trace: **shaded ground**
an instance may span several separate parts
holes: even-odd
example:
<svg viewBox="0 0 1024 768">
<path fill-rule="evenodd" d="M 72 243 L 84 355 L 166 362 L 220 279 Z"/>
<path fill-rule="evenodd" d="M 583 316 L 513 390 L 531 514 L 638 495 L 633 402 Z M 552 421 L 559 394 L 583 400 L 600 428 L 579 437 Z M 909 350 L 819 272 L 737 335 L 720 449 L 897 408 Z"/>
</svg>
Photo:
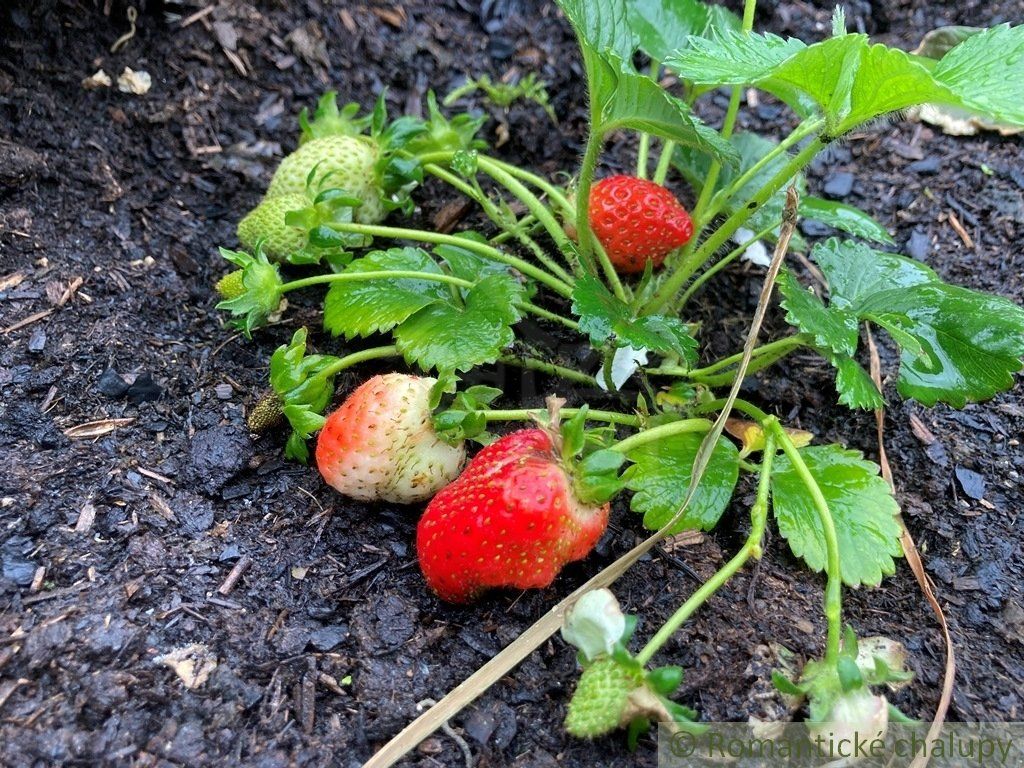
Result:
<svg viewBox="0 0 1024 768">
<path fill-rule="evenodd" d="M 352 504 L 330 492 L 311 470 L 282 462 L 274 439 L 251 442 L 243 427 L 244 410 L 263 387 L 268 354 L 300 324 L 317 325 L 312 303 L 248 344 L 223 327 L 208 286 L 222 270 L 214 245 L 233 245 L 235 221 L 256 201 L 278 157 L 293 147 L 296 112 L 330 85 L 367 106 L 385 84 L 393 110 L 417 109 L 428 86 L 446 92 L 466 74 L 538 71 L 549 83 L 561 132 L 536 108 L 497 113 L 511 137 L 497 152 L 549 173 L 573 167 L 584 122 L 579 63 L 567 28 L 550 5 L 515 0 L 477 5 L 466 1 L 328 7 L 311 0 L 290 4 L 222 4 L 188 26 L 151 9 L 126 47 L 112 56 L 108 46 L 128 28 L 117 5 L 108 19 L 86 2 L 18 4 L 0 17 L 0 138 L 0 222 L 0 764 L 357 765 L 415 715 L 417 700 L 441 697 L 589 575 L 633 545 L 642 530 L 621 505 L 598 552 L 541 593 L 496 595 L 473 608 L 451 609 L 428 594 L 412 550 L 415 510 Z M 960 412 L 901 404 L 891 390 L 887 440 L 901 504 L 951 620 L 960 666 L 952 719 L 1024 719 L 1022 501 L 1024 408 L 1018 391 Z M 951 280 L 1024 302 L 1024 154 L 1018 141 L 997 138 L 951 139 L 911 123 L 893 122 L 855 136 L 812 169 L 812 183 L 875 212 L 904 248 Z M 756 711 L 757 657 L 769 641 L 808 655 L 819 651 L 821 580 L 796 567 L 776 540 L 758 571 L 743 573 L 666 647 L 661 659 L 688 668 L 680 698 L 710 720 L 743 718 Z M 558 640 L 550 642 L 454 722 L 484 766 L 652 764 L 650 745 L 630 759 L 618 738 L 590 744 L 568 740 L 559 727 L 576 674 L 573 657 Z M 931 716 L 943 661 L 937 630 L 907 568 L 883 586 L 847 596 L 849 619 L 862 634 L 884 633 L 908 644 L 919 681 L 897 701 L 914 716 Z M 654 627 L 695 587 L 679 561 L 706 578 L 743 536 L 743 510 L 737 506 L 713 535 L 640 562 L 616 587 L 625 605 Z M 835 408 L 829 372 L 819 360 L 798 357 L 748 390 L 787 420 L 873 454 L 873 416 Z M 926 2 L 849 3 L 851 23 L 908 48 L 935 25 L 1020 20 L 1022 3 Z M 741 334 L 758 282 L 740 268 L 700 303 L 705 321 L 723 329 L 711 345 L 721 353 Z M 766 3 L 762 21 L 775 32 L 821 36 L 829 10 L 801 2 Z M 155 657 L 193 643 L 205 643 L 218 664 L 194 692 Z M 79 81 L 101 66 L 115 77 L 127 65 L 153 74 L 147 96 L 83 90 Z M 440 734 L 421 745 L 413 764 L 462 765 L 458 746 Z M 100 419 L 127 419 L 113 433 L 71 440 L 64 431 Z M 743 126 L 768 132 L 787 118 L 767 102 Z M 509 386 L 528 400 L 557 386 L 551 381 L 516 378 Z M 228 595 L 217 590 L 243 557 L 252 564 Z M 977 244 L 969 251 L 949 223 L 954 212 Z M 421 195 L 426 219 L 453 196 Z M 629 158 L 615 142 L 610 157 Z"/>
</svg>

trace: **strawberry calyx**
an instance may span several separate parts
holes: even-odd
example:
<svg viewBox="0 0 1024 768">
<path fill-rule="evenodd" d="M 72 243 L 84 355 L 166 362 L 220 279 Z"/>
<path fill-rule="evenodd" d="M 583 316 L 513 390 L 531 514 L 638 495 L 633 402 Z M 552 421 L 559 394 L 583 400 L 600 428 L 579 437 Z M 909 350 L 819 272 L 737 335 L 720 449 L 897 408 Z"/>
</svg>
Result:
<svg viewBox="0 0 1024 768">
<path fill-rule="evenodd" d="M 240 268 L 221 280 L 225 281 L 223 299 L 216 308 L 229 311 L 233 317 L 232 324 L 248 338 L 252 330 L 265 324 L 269 316 L 279 311 L 283 300 L 282 282 L 277 265 L 269 263 L 258 243 L 255 256 L 241 251 L 232 251 L 221 247 L 221 257 Z M 226 292 L 234 294 L 229 299 Z"/>
<path fill-rule="evenodd" d="M 563 424 L 559 425 L 559 411 L 566 400 L 552 397 L 548 401 L 550 421 L 543 427 L 550 433 L 554 451 L 562 467 L 572 479 L 575 496 L 582 502 L 589 505 L 601 505 L 611 500 L 625 485 L 618 471 L 626 459 L 623 454 L 605 447 L 609 433 L 607 428 L 586 430 L 588 406 L 584 404 L 574 416 Z"/>
<path fill-rule="evenodd" d="M 336 135 L 356 136 L 364 133 L 371 123 L 372 115 L 357 117 L 361 108 L 358 103 L 348 103 L 339 110 L 337 103 L 337 92 L 332 90 L 324 93 L 320 98 L 311 121 L 308 108 L 303 107 L 299 115 L 300 132 L 299 145 L 313 139 Z"/>
</svg>

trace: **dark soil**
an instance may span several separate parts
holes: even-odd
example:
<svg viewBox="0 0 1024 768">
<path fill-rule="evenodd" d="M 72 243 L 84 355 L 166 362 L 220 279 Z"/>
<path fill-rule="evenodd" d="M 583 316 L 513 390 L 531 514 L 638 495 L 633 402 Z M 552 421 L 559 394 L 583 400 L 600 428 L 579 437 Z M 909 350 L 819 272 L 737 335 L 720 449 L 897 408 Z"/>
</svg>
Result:
<svg viewBox="0 0 1024 768">
<path fill-rule="evenodd" d="M 541 593 L 493 595 L 470 609 L 443 606 L 423 587 L 412 545 L 417 509 L 348 503 L 322 484 L 315 471 L 281 460 L 279 439 L 249 440 L 242 417 L 264 386 L 269 353 L 301 324 L 318 326 L 312 298 L 250 343 L 231 332 L 215 310 L 210 284 L 224 269 L 214 246 L 233 245 L 236 220 L 257 200 L 278 158 L 294 146 L 296 112 L 329 86 L 368 106 L 385 85 L 393 111 L 418 110 L 428 86 L 444 94 L 466 74 L 537 71 L 549 83 L 560 131 L 532 106 L 496 114 L 511 137 L 497 152 L 547 173 L 573 168 L 581 144 L 584 98 L 574 42 L 552 5 L 529 0 L 413 2 L 395 5 L 224 2 L 185 28 L 180 21 L 204 5 L 146 7 L 134 38 L 116 55 L 108 48 L 127 28 L 122 4 L 106 16 L 87 0 L 7 3 L 0 20 L 0 763 L 7 765 L 358 765 L 414 716 L 419 700 L 440 698 L 577 585 L 632 545 L 643 531 L 621 504 L 598 551 Z M 905 516 L 950 619 L 960 667 L 950 718 L 1024 720 L 1024 563 L 1023 406 L 1019 390 L 963 411 L 901 403 L 890 386 L 887 444 Z M 876 213 L 904 249 L 958 283 L 1024 301 L 1024 153 L 1018 140 L 987 136 L 958 140 L 913 123 L 896 121 L 860 132 L 815 166 L 810 181 Z M 760 568 L 744 572 L 679 633 L 659 657 L 688 670 L 680 698 L 708 720 L 738 720 L 759 712 L 769 642 L 808 656 L 820 652 L 822 580 L 797 566 L 776 535 Z M 573 654 L 554 638 L 453 722 L 482 766 L 653 764 L 650 742 L 631 757 L 618 737 L 592 744 L 568 739 L 560 726 L 577 672 Z M 941 636 L 909 570 L 904 565 L 882 588 L 847 594 L 847 618 L 862 635 L 884 634 L 907 643 L 918 678 L 896 701 L 914 717 L 931 717 L 943 668 Z M 705 578 L 741 540 L 745 507 L 738 502 L 714 534 L 641 561 L 615 587 L 627 609 L 642 614 L 641 634 L 660 623 L 696 585 L 688 569 Z M 800 357 L 749 384 L 749 394 L 789 421 L 877 456 L 873 416 L 836 407 L 828 367 L 816 358 Z M 1024 6 L 1017 2 L 849 2 L 850 23 L 910 49 L 935 26 L 1021 20 Z M 725 352 L 742 334 L 760 280 L 756 269 L 738 268 L 700 303 L 715 352 Z M 760 22 L 775 31 L 819 38 L 828 27 L 828 8 L 800 2 L 767 2 Z M 194 691 L 154 658 L 190 644 L 205 644 L 218 665 Z M 81 88 L 81 80 L 101 66 L 115 78 L 127 66 L 151 73 L 154 87 L 144 96 Z M 410 761 L 421 766 L 464 764 L 455 741 L 439 733 L 421 745 Z M 789 119 L 765 101 L 744 118 L 743 127 L 771 132 Z M 560 385 L 551 380 L 518 377 L 508 385 L 528 402 Z M 71 439 L 66 430 L 100 419 L 126 419 L 108 435 Z M 629 166 L 626 143 L 612 142 L 608 167 Z M 250 566 L 228 595 L 217 590 L 243 559 Z M 425 220 L 454 197 L 421 195 Z M 968 250 L 949 222 L 954 213 L 977 244 Z M 363 370 L 338 384 L 347 391 Z"/>
</svg>

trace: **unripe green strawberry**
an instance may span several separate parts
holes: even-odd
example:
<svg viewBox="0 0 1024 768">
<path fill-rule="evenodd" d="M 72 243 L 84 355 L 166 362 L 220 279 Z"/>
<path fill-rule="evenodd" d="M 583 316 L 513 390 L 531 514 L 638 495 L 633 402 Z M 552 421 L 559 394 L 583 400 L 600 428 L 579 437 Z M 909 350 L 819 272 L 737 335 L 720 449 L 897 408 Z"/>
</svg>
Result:
<svg viewBox="0 0 1024 768">
<path fill-rule="evenodd" d="M 235 299 L 243 294 L 245 290 L 243 279 L 244 272 L 241 268 L 225 274 L 216 284 L 215 288 L 220 297 L 225 300 Z"/>
<path fill-rule="evenodd" d="M 353 218 L 357 223 L 371 224 L 381 222 L 386 215 L 381 200 L 380 187 L 375 167 L 380 151 L 374 139 L 358 136 L 337 135 L 316 138 L 306 142 L 282 161 L 275 173 L 267 192 L 267 200 L 283 195 L 300 194 L 314 196 L 324 189 L 341 188 L 364 202 L 353 211 Z M 307 192 L 307 178 L 315 168 L 312 183 Z"/>
<path fill-rule="evenodd" d="M 264 394 L 256 404 L 247 417 L 246 422 L 251 432 L 260 434 L 282 423 L 283 419 L 282 402 L 280 397 L 274 390 Z"/>
<path fill-rule="evenodd" d="M 285 259 L 291 254 L 305 247 L 307 243 L 307 233 L 302 229 L 288 226 L 285 222 L 285 217 L 288 212 L 309 207 L 312 202 L 302 193 L 298 193 L 266 198 L 243 218 L 238 224 L 237 237 L 245 249 L 255 251 L 258 242 L 262 241 L 263 253 L 272 261 L 280 261 Z"/>
<path fill-rule="evenodd" d="M 569 705 L 565 726 L 568 733 L 578 738 L 595 738 L 605 735 L 627 723 L 622 722 L 628 706 L 630 695 L 644 684 L 643 673 L 640 669 L 630 670 L 608 656 L 597 660 L 583 671 Z"/>
</svg>

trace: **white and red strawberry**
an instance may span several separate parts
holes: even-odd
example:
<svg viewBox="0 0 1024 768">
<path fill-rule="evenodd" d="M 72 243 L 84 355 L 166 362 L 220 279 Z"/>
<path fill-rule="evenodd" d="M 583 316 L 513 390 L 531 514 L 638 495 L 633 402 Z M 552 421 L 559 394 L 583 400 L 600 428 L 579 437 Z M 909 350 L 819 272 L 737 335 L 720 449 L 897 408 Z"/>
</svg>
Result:
<svg viewBox="0 0 1024 768">
<path fill-rule="evenodd" d="M 571 475 L 547 431 L 540 429 L 526 429 L 509 434 L 480 451 L 457 480 L 440 491 L 429 504 L 417 528 L 417 548 L 420 566 L 429 585 L 444 601 L 468 602 L 487 589 L 498 587 L 537 588 L 548 587 L 566 563 L 586 557 L 607 527 L 609 503 L 589 504 L 578 500 Z"/>
<path fill-rule="evenodd" d="M 465 450 L 462 444 L 455 446 L 441 440 L 433 430 L 429 395 L 436 379 L 395 373 L 374 376 L 361 385 L 328 418 L 319 436 L 316 448 L 316 464 L 325 481 L 341 493 L 359 500 L 381 500 L 399 503 L 413 503 L 428 499 L 457 476 L 465 460 Z"/>
</svg>

